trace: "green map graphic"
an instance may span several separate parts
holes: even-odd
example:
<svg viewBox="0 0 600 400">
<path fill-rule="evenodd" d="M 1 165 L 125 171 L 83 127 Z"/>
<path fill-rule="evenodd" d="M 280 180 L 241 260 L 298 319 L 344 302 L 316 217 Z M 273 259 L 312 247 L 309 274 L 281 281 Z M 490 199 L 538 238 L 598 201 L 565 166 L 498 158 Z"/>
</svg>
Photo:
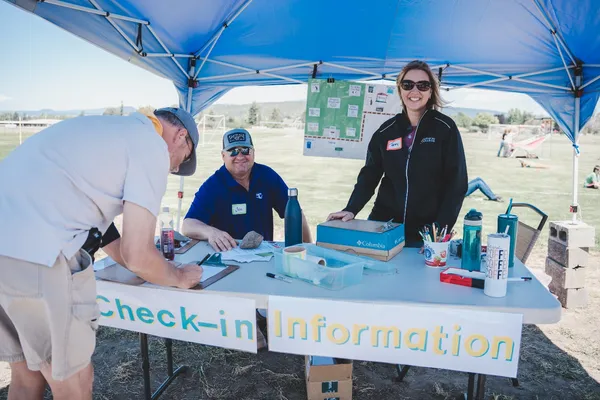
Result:
<svg viewBox="0 0 600 400">
<path fill-rule="evenodd" d="M 365 90 L 365 84 L 345 81 L 337 81 L 330 83 L 323 79 L 309 79 L 308 86 L 305 133 L 306 137 L 324 137 L 357 141 L 361 141 L 361 124 Z"/>
</svg>

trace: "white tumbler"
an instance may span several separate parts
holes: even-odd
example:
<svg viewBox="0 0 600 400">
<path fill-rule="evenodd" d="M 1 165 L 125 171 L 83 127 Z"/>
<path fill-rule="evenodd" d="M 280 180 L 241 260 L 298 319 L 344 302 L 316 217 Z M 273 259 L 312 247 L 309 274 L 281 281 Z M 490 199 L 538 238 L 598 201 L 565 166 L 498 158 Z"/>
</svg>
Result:
<svg viewBox="0 0 600 400">
<path fill-rule="evenodd" d="M 507 291 L 508 275 L 510 244 L 510 235 L 502 233 L 489 234 L 488 236 L 486 262 L 487 266 L 486 271 L 484 289 L 484 294 L 491 297 L 505 297 Z"/>
</svg>

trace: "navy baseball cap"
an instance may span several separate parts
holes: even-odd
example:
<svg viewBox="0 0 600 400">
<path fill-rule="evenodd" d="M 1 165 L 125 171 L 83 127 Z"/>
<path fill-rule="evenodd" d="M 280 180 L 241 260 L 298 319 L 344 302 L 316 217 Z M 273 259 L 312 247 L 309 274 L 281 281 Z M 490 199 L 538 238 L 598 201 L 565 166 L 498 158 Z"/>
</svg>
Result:
<svg viewBox="0 0 600 400">
<path fill-rule="evenodd" d="M 193 143 L 193 149 L 190 157 L 180 165 L 178 171 L 172 173 L 181 176 L 192 176 L 195 172 L 197 163 L 196 152 L 199 140 L 199 134 L 195 120 L 190 113 L 180 108 L 166 107 L 167 108 L 162 108 L 155 111 L 165 111 L 170 113 L 179 119 L 187 131 Z"/>
<path fill-rule="evenodd" d="M 244 147 L 253 148 L 253 144 L 252 139 L 250 133 L 246 129 L 240 128 L 235 128 L 225 133 L 223 137 L 223 150 L 229 150 L 236 147 Z"/>
</svg>

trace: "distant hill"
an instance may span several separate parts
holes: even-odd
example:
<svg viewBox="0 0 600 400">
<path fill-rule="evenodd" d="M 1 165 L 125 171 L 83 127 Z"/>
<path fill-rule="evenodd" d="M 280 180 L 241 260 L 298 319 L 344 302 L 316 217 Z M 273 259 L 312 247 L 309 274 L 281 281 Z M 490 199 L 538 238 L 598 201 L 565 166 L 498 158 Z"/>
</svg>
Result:
<svg viewBox="0 0 600 400">
<path fill-rule="evenodd" d="M 493 115 L 504 114 L 504 112 L 496 110 L 490 110 L 470 108 L 452 107 L 446 107 L 441 111 L 445 114 L 450 116 L 454 116 L 462 112 L 464 114 L 470 117 L 470 118 L 474 118 L 478 113 L 487 113 Z"/>
<path fill-rule="evenodd" d="M 74 117 L 80 115 L 82 111 L 87 115 L 102 115 L 106 108 L 111 108 L 107 107 L 105 108 L 91 109 L 81 110 L 83 109 L 63 110 L 44 109 L 38 110 L 20 110 L 16 112 L 21 113 L 29 116 L 38 118 L 43 115 L 45 115 L 50 118 L 54 116 L 69 116 Z M 134 107 L 128 106 L 124 106 L 124 114 L 128 114 L 136 111 L 137 109 Z M 0 111 L 1 113 L 6 111 Z"/>
<path fill-rule="evenodd" d="M 268 118 L 271 114 L 274 108 L 278 108 L 282 116 L 293 119 L 302 115 L 306 108 L 306 101 L 302 100 L 296 101 L 274 102 L 259 103 L 260 112 L 263 117 Z M 29 110 L 17 111 L 31 117 L 38 118 L 44 115 L 48 118 L 55 116 L 70 116 L 74 117 L 80 115 L 82 111 L 87 115 L 100 115 L 104 112 L 106 108 L 98 108 L 96 109 L 87 109 L 55 110 L 51 109 Z M 213 104 L 202 113 L 213 113 L 217 115 L 223 115 L 234 118 L 246 118 L 251 104 L 244 104 L 240 105 L 230 104 Z M 476 116 L 477 113 L 502 114 L 502 111 L 469 108 L 451 107 L 443 108 L 443 112 L 448 115 L 453 116 L 461 112 L 472 118 Z M 124 106 L 124 113 L 127 114 L 137 111 L 136 107 Z M 0 111 L 1 114 L 6 111 Z"/>
<path fill-rule="evenodd" d="M 278 108 L 283 116 L 288 116 L 292 117 L 299 116 L 306 110 L 306 101 L 287 101 L 285 102 L 276 102 L 262 103 L 258 104 L 261 110 L 261 115 L 268 117 L 274 108 Z M 236 118 L 245 117 L 251 104 L 236 105 L 228 104 L 214 104 L 203 112 L 208 113 L 212 112 L 217 115 L 224 115 Z M 447 107 L 442 110 L 446 115 L 453 116 L 461 112 L 472 118 L 473 118 L 479 113 L 488 113 L 494 115 L 504 113 L 497 110 L 491 110 L 470 108 L 452 107 Z"/>
<path fill-rule="evenodd" d="M 292 118 L 299 117 L 306 110 L 306 101 L 301 100 L 297 101 L 273 102 L 259 103 L 260 113 L 265 117 L 270 116 L 274 108 L 278 108 L 282 116 Z M 204 113 L 208 113 L 212 112 L 217 115 L 224 115 L 235 118 L 245 118 L 251 105 L 252 104 L 233 105 L 235 104 L 214 104 L 204 111 Z"/>
</svg>

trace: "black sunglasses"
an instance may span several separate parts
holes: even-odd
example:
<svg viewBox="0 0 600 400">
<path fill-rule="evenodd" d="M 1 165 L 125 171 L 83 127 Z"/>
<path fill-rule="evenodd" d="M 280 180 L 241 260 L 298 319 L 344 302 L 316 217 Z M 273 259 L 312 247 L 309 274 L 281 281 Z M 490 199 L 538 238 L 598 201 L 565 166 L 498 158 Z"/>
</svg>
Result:
<svg viewBox="0 0 600 400">
<path fill-rule="evenodd" d="M 241 153 L 242 155 L 246 156 L 250 154 L 250 151 L 251 149 L 247 147 L 238 147 L 231 150 L 229 150 L 230 154 L 231 157 L 235 157 Z"/>
<path fill-rule="evenodd" d="M 421 81 L 415 82 L 411 80 L 402 80 L 400 85 L 403 90 L 408 91 L 412 90 L 415 86 L 416 84 L 417 89 L 422 92 L 425 92 L 431 89 L 432 86 L 430 81 Z"/>
</svg>

